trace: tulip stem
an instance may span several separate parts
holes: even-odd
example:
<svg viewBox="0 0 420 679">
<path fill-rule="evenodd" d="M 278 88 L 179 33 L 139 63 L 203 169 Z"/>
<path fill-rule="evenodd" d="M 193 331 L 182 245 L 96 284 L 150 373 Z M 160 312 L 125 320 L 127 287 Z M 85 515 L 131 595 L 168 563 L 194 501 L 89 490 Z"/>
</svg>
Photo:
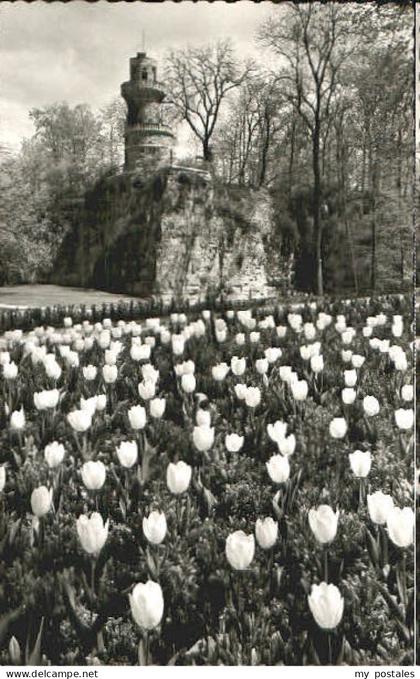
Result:
<svg viewBox="0 0 420 679">
<path fill-rule="evenodd" d="M 326 548 L 324 552 L 324 571 L 325 581 L 328 585 L 328 548 Z"/>
<path fill-rule="evenodd" d="M 364 480 L 365 479 L 361 478 L 359 480 L 359 512 L 363 510 L 362 509 L 364 504 Z"/>
<path fill-rule="evenodd" d="M 327 633 L 328 641 L 328 663 L 329 665 L 333 665 L 332 654 L 332 648 L 331 635 L 328 631 Z"/>
</svg>

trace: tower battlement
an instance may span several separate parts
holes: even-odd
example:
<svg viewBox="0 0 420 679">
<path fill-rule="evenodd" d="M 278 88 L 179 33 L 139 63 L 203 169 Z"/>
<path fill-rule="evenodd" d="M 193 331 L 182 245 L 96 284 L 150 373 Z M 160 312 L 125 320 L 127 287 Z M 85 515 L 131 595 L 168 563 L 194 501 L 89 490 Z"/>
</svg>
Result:
<svg viewBox="0 0 420 679">
<path fill-rule="evenodd" d="M 169 126 L 164 123 L 161 105 L 166 95 L 163 85 L 157 80 L 157 61 L 140 52 L 130 59 L 130 80 L 121 84 L 121 94 L 127 104 L 127 116 L 125 132 L 125 171 L 129 172 L 158 164 L 165 161 L 169 162 L 171 149 L 174 140 L 174 136 Z"/>
</svg>

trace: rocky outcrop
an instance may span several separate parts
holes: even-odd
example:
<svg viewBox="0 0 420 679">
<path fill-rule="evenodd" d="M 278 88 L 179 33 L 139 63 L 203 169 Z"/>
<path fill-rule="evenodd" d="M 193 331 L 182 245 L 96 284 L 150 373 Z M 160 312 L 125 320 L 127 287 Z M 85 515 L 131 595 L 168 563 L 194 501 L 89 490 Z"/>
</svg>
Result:
<svg viewBox="0 0 420 679">
<path fill-rule="evenodd" d="M 270 198 L 266 191 L 219 185 L 205 169 L 171 166 L 162 168 L 145 178 L 134 173 L 104 178 L 87 195 L 74 231 L 63 245 L 55 276 L 63 283 L 101 288 L 111 291 L 137 294 L 141 296 L 158 295 L 165 299 L 188 297 L 192 299 L 225 296 L 237 299 L 269 297 L 289 287 L 292 265 L 280 255 L 281 245 L 275 229 Z"/>
</svg>

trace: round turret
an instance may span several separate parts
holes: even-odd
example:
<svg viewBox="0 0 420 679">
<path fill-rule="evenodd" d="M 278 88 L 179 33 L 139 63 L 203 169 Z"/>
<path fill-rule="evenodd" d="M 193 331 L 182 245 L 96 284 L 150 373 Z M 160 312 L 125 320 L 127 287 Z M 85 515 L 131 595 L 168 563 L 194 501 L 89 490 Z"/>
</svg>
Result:
<svg viewBox="0 0 420 679">
<path fill-rule="evenodd" d="M 169 126 L 164 124 L 162 115 L 161 104 L 165 97 L 164 87 L 157 81 L 157 63 L 143 52 L 139 52 L 136 56 L 130 59 L 130 80 L 121 84 L 121 93 L 127 104 L 127 117 L 125 135 L 125 171 L 132 171 L 163 162 L 169 162 L 174 137 Z"/>
</svg>

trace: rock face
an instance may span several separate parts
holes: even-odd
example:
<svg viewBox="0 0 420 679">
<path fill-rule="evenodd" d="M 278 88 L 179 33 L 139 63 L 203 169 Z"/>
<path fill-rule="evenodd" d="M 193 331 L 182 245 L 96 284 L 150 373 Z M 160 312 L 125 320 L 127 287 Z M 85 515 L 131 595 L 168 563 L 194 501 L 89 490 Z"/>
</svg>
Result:
<svg viewBox="0 0 420 679">
<path fill-rule="evenodd" d="M 86 195 L 85 202 L 75 220 L 75 229 L 67 238 L 53 276 L 53 281 L 71 285 L 90 286 L 115 292 L 133 293 L 141 296 L 158 295 L 164 300 L 188 297 L 193 300 L 223 296 L 234 299 L 270 297 L 290 287 L 291 263 L 280 255 L 281 243 L 275 229 L 270 196 L 264 191 L 218 185 L 207 170 L 167 165 L 146 176 L 129 173 L 103 179 Z"/>
</svg>

